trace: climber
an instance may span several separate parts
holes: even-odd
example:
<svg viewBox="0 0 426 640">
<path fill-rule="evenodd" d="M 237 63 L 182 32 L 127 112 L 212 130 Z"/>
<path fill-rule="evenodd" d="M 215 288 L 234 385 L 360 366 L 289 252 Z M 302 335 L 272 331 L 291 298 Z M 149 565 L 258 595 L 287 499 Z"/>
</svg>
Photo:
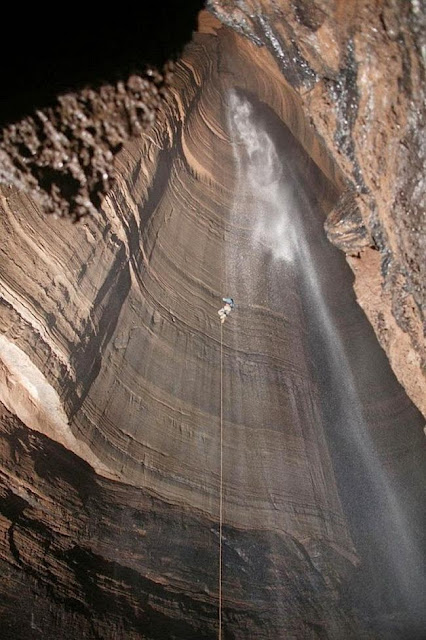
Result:
<svg viewBox="0 0 426 640">
<path fill-rule="evenodd" d="M 228 298 L 222 298 L 222 299 L 225 304 L 218 312 L 222 325 L 224 323 L 226 318 L 231 312 L 234 307 L 235 306 L 234 301 L 232 298 L 226 297 Z"/>
</svg>

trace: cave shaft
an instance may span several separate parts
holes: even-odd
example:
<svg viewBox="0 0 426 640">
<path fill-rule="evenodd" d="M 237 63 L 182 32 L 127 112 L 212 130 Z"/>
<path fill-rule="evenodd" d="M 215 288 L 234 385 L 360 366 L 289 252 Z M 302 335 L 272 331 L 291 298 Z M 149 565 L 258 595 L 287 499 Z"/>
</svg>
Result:
<svg viewBox="0 0 426 640">
<path fill-rule="evenodd" d="M 2 190 L 2 284 L 0 519 L 2 530 L 0 628 L 12 637 L 77 638 L 217 638 L 217 578 L 219 543 L 220 327 L 217 312 L 223 296 L 232 295 L 238 304 L 223 328 L 224 513 L 223 538 L 223 637 L 242 638 L 420 638 L 424 573 L 422 567 L 423 511 L 426 464 L 421 416 L 402 390 L 353 295 L 351 273 L 341 253 L 326 240 L 323 223 L 344 189 L 344 180 L 301 114 L 299 101 L 269 54 L 209 19 L 204 33 L 196 34 L 176 69 L 175 85 L 164 115 L 148 135 L 127 144 L 118 157 L 116 182 L 98 214 L 72 226 L 45 217 L 30 198 L 14 190 Z"/>
</svg>

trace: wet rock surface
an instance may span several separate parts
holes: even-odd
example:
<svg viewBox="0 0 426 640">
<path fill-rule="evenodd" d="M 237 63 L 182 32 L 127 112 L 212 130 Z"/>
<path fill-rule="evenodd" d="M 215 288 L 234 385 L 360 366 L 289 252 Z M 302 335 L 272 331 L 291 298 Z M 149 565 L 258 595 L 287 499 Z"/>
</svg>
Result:
<svg viewBox="0 0 426 640">
<path fill-rule="evenodd" d="M 425 13 L 420 2 L 397 3 L 392 0 L 375 5 L 365 1 L 349 6 L 344 2 L 247 2 L 239 4 L 210 0 L 207 5 L 223 22 L 270 51 L 288 82 L 301 97 L 301 108 L 344 177 L 346 188 L 352 190 L 356 204 L 350 204 L 345 217 L 340 203 L 337 213 L 332 214 L 327 224 L 329 238 L 350 255 L 368 245 L 379 251 L 378 272 L 373 274 L 369 251 L 361 251 L 357 263 L 350 259 L 356 278 L 362 279 L 357 286 L 360 300 L 399 379 L 422 412 L 426 415 L 426 391 L 424 338 L 418 339 L 424 334 L 426 229 L 424 200 L 425 60 Z M 351 226 L 354 208 L 360 212 L 359 237 L 352 247 L 341 241 L 342 225 Z M 376 294 L 374 301 L 367 294 L 368 287 L 375 288 Z M 375 279 L 380 280 L 380 288 L 375 287 Z"/>
</svg>

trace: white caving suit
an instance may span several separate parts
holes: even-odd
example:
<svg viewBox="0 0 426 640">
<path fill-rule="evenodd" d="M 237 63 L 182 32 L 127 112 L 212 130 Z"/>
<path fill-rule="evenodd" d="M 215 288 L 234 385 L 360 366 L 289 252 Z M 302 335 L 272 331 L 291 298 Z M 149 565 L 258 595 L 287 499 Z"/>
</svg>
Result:
<svg viewBox="0 0 426 640">
<path fill-rule="evenodd" d="M 231 312 L 232 308 L 230 304 L 229 303 L 225 303 L 225 304 L 218 312 L 220 319 L 220 320 L 222 324 L 224 323 L 226 318 Z"/>
</svg>

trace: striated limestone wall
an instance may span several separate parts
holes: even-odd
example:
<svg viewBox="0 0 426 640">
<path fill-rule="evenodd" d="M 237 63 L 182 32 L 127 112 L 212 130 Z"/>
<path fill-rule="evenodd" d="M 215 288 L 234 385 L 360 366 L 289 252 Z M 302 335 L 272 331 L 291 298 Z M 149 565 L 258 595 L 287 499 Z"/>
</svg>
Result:
<svg viewBox="0 0 426 640">
<path fill-rule="evenodd" d="M 420 3 L 388 0 L 378 2 L 333 0 L 282 0 L 274 3 L 264 0 L 234 4 L 219 0 L 209 0 L 208 7 L 219 19 L 271 54 L 282 74 L 297 94 L 302 112 L 343 176 L 345 190 L 340 201 L 326 223 L 329 239 L 345 252 L 355 276 L 354 287 L 360 304 L 369 318 L 398 378 L 421 411 L 426 415 L 425 341 L 424 336 L 426 226 L 425 221 L 425 155 L 424 142 L 425 120 L 425 18 Z"/>
<path fill-rule="evenodd" d="M 263 84 L 280 75 L 293 90 L 293 98 L 299 109 L 289 119 L 311 123 L 314 146 L 328 151 L 320 154 L 320 167 L 334 163 L 333 174 L 340 173 L 345 190 L 326 224 L 330 240 L 344 251 L 356 277 L 354 289 L 398 378 L 421 411 L 426 414 L 424 329 L 425 279 L 424 262 L 426 232 L 424 215 L 425 39 L 424 11 L 417 0 L 401 3 L 394 0 L 346 2 L 342 0 L 286 0 L 231 3 L 220 0 L 212 0 L 206 5 L 221 21 L 256 45 L 248 56 L 264 63 Z M 186 38 L 198 4 L 195 0 L 180 13 L 173 7 L 174 31 L 166 37 L 160 28 L 154 37 L 152 25 L 158 25 L 154 11 L 139 21 L 153 36 L 142 38 L 137 28 L 129 30 L 129 41 L 122 44 L 129 61 L 111 61 L 111 68 L 97 57 L 100 50 L 109 48 L 115 37 L 106 37 L 98 45 L 83 32 L 84 49 L 77 48 L 73 74 L 67 59 L 59 58 L 64 64 L 64 79 L 56 72 L 50 77 L 60 96 L 50 95 L 55 89 L 29 78 L 30 92 L 18 80 L 28 75 L 28 64 L 10 68 L 6 77 L 21 93 L 4 115 L 0 135 L 0 183 L 14 185 L 35 197 L 47 212 L 76 218 L 89 213 L 93 216 L 113 182 L 115 158 L 125 142 L 150 127 L 161 107 L 173 77 L 173 65 L 166 66 L 161 74 L 151 68 L 147 74 L 134 71 L 135 42 L 145 41 L 147 60 L 164 59 L 164 39 L 174 52 L 184 22 Z M 93 58 L 93 85 L 90 89 L 90 72 L 81 60 L 86 55 Z M 35 79 L 41 74 L 48 58 L 41 48 Z M 40 86 L 49 93 L 48 107 L 44 108 Z M 75 36 L 66 31 L 66 36 L 74 42 Z M 296 127 L 303 143 L 302 128 Z M 213 20 L 207 29 L 215 31 Z M 109 22 L 105 34 L 114 28 Z"/>
<path fill-rule="evenodd" d="M 3 609 L 3 627 L 23 638 L 30 628 L 41 628 L 52 637 L 65 627 L 70 638 L 83 631 L 111 638 L 164 637 L 164 624 L 179 638 L 214 637 L 217 611 L 220 335 L 217 310 L 224 286 L 223 260 L 229 211 L 234 197 L 235 175 L 225 104 L 229 86 L 255 91 L 282 115 L 294 113 L 291 96 L 283 97 L 280 74 L 270 83 L 263 82 L 261 59 L 247 75 L 248 52 L 227 29 L 220 35 L 199 35 L 176 70 L 175 90 L 163 119 L 143 140 L 128 145 L 118 158 L 116 188 L 110 192 L 98 217 L 87 217 L 76 226 L 47 218 L 26 195 L 4 188 L 2 196 L 2 296 L 3 508 L 2 561 L 10 576 L 2 588 L 9 605 Z M 301 308 L 298 304 L 285 318 L 247 309 L 246 321 L 256 328 L 243 349 L 235 350 L 232 323 L 224 339 L 224 383 L 227 396 L 241 397 L 245 413 L 236 413 L 231 401 L 225 409 L 225 542 L 224 616 L 235 637 L 279 637 L 287 628 L 304 635 L 317 618 L 316 607 L 328 610 L 328 626 L 354 633 L 359 624 L 337 605 L 339 581 L 355 570 L 357 560 L 340 501 L 323 428 L 316 384 L 301 342 Z M 314 174 L 326 204 L 335 197 L 335 191 L 318 172 Z M 24 600 L 35 615 L 14 623 L 11 614 Z M 274 338 L 288 343 L 281 355 L 275 354 Z M 290 603 L 303 592 L 304 611 Z M 60 601 L 60 614 L 51 615 L 52 598 Z M 21 591 L 22 576 L 29 576 L 31 586 Z M 276 602 L 286 610 L 276 617 Z"/>
<path fill-rule="evenodd" d="M 199 36 L 176 71 L 176 90 L 166 117 L 141 144 L 130 145 L 120 157 L 115 190 L 108 195 L 102 215 L 73 226 L 49 221 L 20 194 L 3 197 L 4 222 L 13 226 L 2 259 L 5 268 L 3 329 L 6 352 L 8 340 L 22 351 L 5 356 L 4 402 L 28 421 L 34 422 L 28 403 L 40 407 L 40 430 L 80 454 L 100 472 L 155 491 L 165 499 L 202 511 L 216 521 L 218 508 L 218 441 L 220 336 L 216 313 L 224 284 L 223 259 L 227 217 L 234 198 L 235 173 L 225 106 L 228 88 L 254 89 L 284 117 L 295 112 L 291 96 L 283 97 L 280 75 L 274 82 L 263 83 L 262 60 L 252 66 L 252 74 L 242 73 L 249 63 L 248 52 L 237 48 L 237 39 L 227 30 L 220 36 Z M 322 426 L 309 442 L 296 427 L 292 433 L 269 433 L 265 445 L 270 466 L 279 469 L 291 439 L 294 458 L 288 460 L 288 482 L 273 473 L 266 488 L 256 442 L 259 421 L 265 412 L 277 413 L 277 422 L 294 423 L 321 420 L 316 387 L 297 328 L 303 321 L 300 305 L 295 305 L 286 318 L 293 336 L 281 357 L 273 356 L 274 335 L 281 340 L 282 324 L 279 316 L 267 330 L 257 322 L 256 335 L 248 335 L 240 357 L 233 351 L 232 324 L 224 345 L 225 384 L 241 377 L 254 344 L 258 344 L 259 371 L 247 379 L 244 396 L 246 422 L 230 411 L 228 418 L 229 450 L 238 450 L 242 438 L 246 443 L 251 477 L 253 509 L 248 508 L 245 479 L 229 466 L 225 471 L 230 481 L 229 519 L 234 525 L 261 527 L 282 502 L 274 526 L 304 538 L 323 533 L 323 509 L 339 512 L 340 508 Z M 297 413 L 276 394 L 276 407 L 270 405 L 277 369 L 283 373 L 288 394 L 300 396 Z M 22 381 L 18 376 L 25 353 L 41 374 L 59 408 L 55 417 L 29 364 Z M 351 554 L 351 545 L 342 517 L 337 517 L 331 541 Z M 324 474 L 313 494 L 308 470 L 311 458 L 317 458 Z M 314 177 L 326 203 L 336 195 L 317 171 Z M 313 142 L 301 123 L 300 136 L 308 146 Z M 34 268 L 22 276 L 23 264 L 32 263 Z M 252 397 L 250 387 L 260 395 L 261 404 Z M 321 501 L 312 510 L 303 503 Z M 230 66 L 224 74 L 218 59 Z M 18 264 L 12 256 L 22 256 Z"/>
<path fill-rule="evenodd" d="M 19 639 L 39 632 L 46 637 L 165 638 L 215 638 L 217 617 L 220 335 L 216 309 L 230 278 L 224 267 L 228 240 L 243 231 L 231 219 L 237 175 L 227 116 L 228 91 L 235 88 L 255 101 L 260 111 L 279 121 L 295 166 L 308 180 L 319 226 L 341 195 L 354 205 L 346 175 L 302 110 L 304 98 L 278 66 L 273 55 L 203 14 L 199 31 L 177 67 L 166 111 L 148 135 L 127 144 L 117 157 L 115 186 L 108 194 L 97 216 L 86 217 L 77 225 L 46 217 L 29 197 L 15 189 L 1 188 L 1 302 L 0 383 L 2 407 L 0 504 L 2 587 L 0 629 Z M 342 470 L 333 457 L 318 380 L 307 342 L 309 333 L 298 280 L 289 276 L 281 308 L 242 302 L 238 318 L 227 322 L 223 345 L 225 405 L 224 478 L 224 625 L 233 638 L 373 638 L 375 633 L 354 592 L 368 570 L 379 573 L 362 540 L 362 514 L 356 527 L 351 519 L 358 506 L 341 482 Z M 383 356 L 376 350 L 371 366 L 360 357 L 355 368 L 363 382 L 365 410 L 381 458 L 399 481 L 407 478 L 417 499 L 413 474 L 421 475 L 418 417 L 385 366 Z M 346 291 L 333 309 L 354 340 L 374 346 L 372 335 L 349 293 L 350 277 L 336 251 L 334 289 Z M 379 377 L 379 395 L 369 398 L 368 383 Z M 352 234 L 364 237 L 355 207 Z M 346 451 L 339 465 L 349 467 Z"/>
</svg>

